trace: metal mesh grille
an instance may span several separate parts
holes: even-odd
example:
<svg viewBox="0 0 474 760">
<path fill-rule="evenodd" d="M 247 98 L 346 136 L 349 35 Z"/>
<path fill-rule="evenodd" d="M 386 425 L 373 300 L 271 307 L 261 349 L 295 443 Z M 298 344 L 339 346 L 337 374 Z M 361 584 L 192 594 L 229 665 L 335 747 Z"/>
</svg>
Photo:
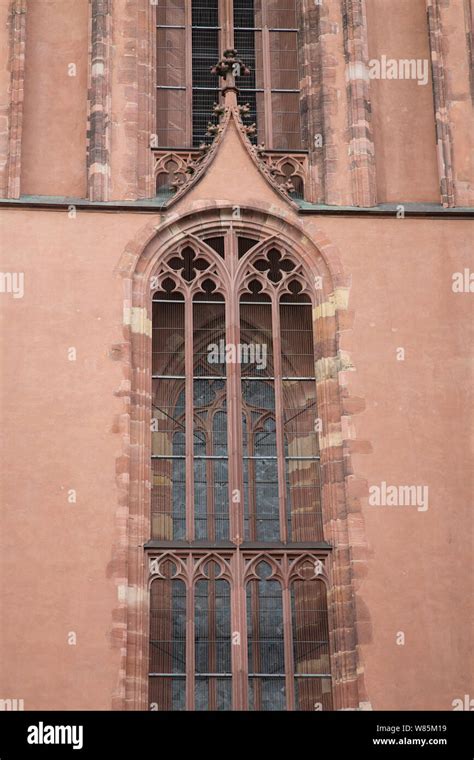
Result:
<svg viewBox="0 0 474 760">
<path fill-rule="evenodd" d="M 257 123 L 257 133 L 250 138 L 254 143 L 264 140 L 264 119 L 262 111 L 263 99 L 259 98 L 258 88 L 263 91 L 263 65 L 262 32 L 256 28 L 255 7 L 253 0 L 241 0 L 234 3 L 234 45 L 243 61 L 250 69 L 250 75 L 241 78 L 238 83 L 239 87 L 238 104 L 243 105 L 248 103 L 250 107 L 250 112 L 248 116 L 248 123 Z"/>
<path fill-rule="evenodd" d="M 230 509 L 235 472 L 229 485 L 230 459 L 233 441 L 228 435 L 228 414 L 233 411 L 227 392 L 240 374 L 229 368 L 228 361 L 240 363 L 244 541 L 274 545 L 273 559 L 260 563 L 245 590 L 247 606 L 242 609 L 236 630 L 247 634 L 249 706 L 251 710 L 286 710 L 293 690 L 286 688 L 293 680 L 296 710 L 332 710 L 327 607 L 324 584 L 318 580 L 279 581 L 271 577 L 273 560 L 281 561 L 280 570 L 289 567 L 280 545 L 285 529 L 289 542 L 323 541 L 319 452 L 318 448 L 314 342 L 311 303 L 291 285 L 279 305 L 280 334 L 274 337 L 271 300 L 250 284 L 250 292 L 240 298 L 240 354 L 230 361 L 227 354 L 225 298 L 205 286 L 192 302 L 192 326 L 185 324 L 185 300 L 165 283 L 164 290 L 154 294 L 152 344 L 153 367 L 152 404 L 151 522 L 153 539 L 186 545 L 192 526 L 197 543 L 186 556 L 186 563 L 209 542 L 211 546 L 230 539 Z M 194 704 L 196 710 L 232 710 L 232 645 L 229 581 L 218 579 L 220 567 L 212 561 L 202 570 L 207 578 L 196 580 L 194 611 L 187 607 L 184 583 L 159 566 L 166 578 L 152 582 L 150 617 L 150 702 L 159 710 L 182 710 Z M 192 283 L 200 272 L 212 271 L 208 259 L 187 246 L 168 262 L 183 282 Z M 295 267 L 274 249 L 256 259 L 256 268 L 275 283 Z M 208 242 L 219 254 L 224 251 L 223 238 L 210 229 Z M 238 242 L 241 256 L 258 242 L 243 235 Z M 265 353 L 243 353 L 244 346 L 265 346 Z M 185 357 L 185 340 L 192 343 L 193 363 Z M 283 628 L 283 609 L 291 609 L 292 620 Z M 281 349 L 281 376 L 276 377 L 277 353 Z M 280 525 L 280 512 L 286 499 L 285 526 Z M 186 401 L 192 401 L 193 412 L 188 419 Z M 242 591 L 243 575 L 232 582 Z M 294 672 L 286 671 L 293 652 Z M 234 564 L 231 557 L 228 567 L 233 578 Z M 285 549 L 294 558 L 295 547 Z M 227 263 L 214 256 L 220 267 Z M 279 455 L 284 460 L 279 471 Z"/>
<path fill-rule="evenodd" d="M 156 9 L 157 17 L 156 47 L 157 55 L 157 102 L 156 106 L 157 120 L 157 147 L 177 147 L 186 145 L 186 71 L 185 4 L 185 0 L 161 0 Z"/>
<path fill-rule="evenodd" d="M 282 373 L 285 378 L 298 378 L 294 380 L 289 379 L 282 381 L 284 434 L 285 440 L 285 465 L 287 496 L 287 510 L 289 535 L 293 541 L 323 540 L 318 432 L 316 428 L 317 414 L 316 388 L 314 362 L 314 343 L 311 306 L 301 299 L 293 303 L 281 303 L 280 308 L 280 321 L 282 356 Z"/>
<path fill-rule="evenodd" d="M 270 29 L 279 28 L 277 29 L 295 28 L 297 24 L 296 13 L 296 4 L 295 0 L 263 0 L 267 5 L 267 22 Z"/>
<path fill-rule="evenodd" d="M 179 25 L 183 26 L 185 23 L 185 6 L 186 0 L 159 0 L 156 4 L 156 21 L 158 26 L 163 25 Z"/>
<path fill-rule="evenodd" d="M 198 27 L 214 27 L 218 26 L 219 20 L 219 0 L 192 0 L 192 25 Z"/>
<path fill-rule="evenodd" d="M 332 710 L 331 682 L 330 676 L 329 634 L 326 590 L 323 582 L 316 580 L 297 580 L 292 584 L 291 591 L 294 666 L 295 670 L 295 687 L 296 709 L 304 711 L 325 710 Z"/>
<path fill-rule="evenodd" d="M 152 366 L 153 374 L 168 375 L 174 376 L 178 375 L 185 376 L 185 360 L 184 353 L 185 341 L 184 318 L 184 302 L 168 302 L 160 301 L 161 295 L 157 294 L 153 304 L 152 357 L 153 361 Z"/>
<path fill-rule="evenodd" d="M 220 33 L 218 7 L 218 0 L 193 0 L 192 5 L 192 84 L 193 90 L 192 119 L 193 145 L 196 146 L 203 142 L 209 142 L 210 138 L 207 134 L 207 126 L 209 122 L 216 123 L 217 119 L 213 114 L 213 104 L 219 102 L 220 94 L 218 82 L 216 76 L 210 73 L 210 69 L 219 60 L 219 39 Z"/>
<path fill-rule="evenodd" d="M 186 591 L 184 583 L 178 580 L 156 580 L 152 582 L 150 598 L 150 660 L 149 664 L 150 680 L 149 699 L 153 709 L 159 711 L 168 710 L 179 711 L 185 709 L 186 663 Z"/>
<path fill-rule="evenodd" d="M 194 376 L 226 376 L 225 356 L 220 349 L 226 342 L 225 311 L 225 305 L 222 301 L 214 303 L 202 302 L 204 303 L 195 302 L 193 307 L 194 321 L 193 325 L 194 341 Z"/>
<path fill-rule="evenodd" d="M 261 361 L 257 367 L 257 361 L 242 361 L 241 368 L 242 377 L 258 377 L 273 376 L 273 344 L 271 310 L 271 303 L 263 303 L 263 298 L 260 299 L 260 303 L 249 303 L 249 299 L 246 295 L 242 300 L 240 308 L 241 343 L 247 345 L 259 345 L 260 351 L 265 350 L 265 368 Z M 252 355 L 257 359 L 257 352 Z"/>
<path fill-rule="evenodd" d="M 234 12 L 234 28 L 253 28 L 256 24 L 256 12 L 259 13 L 261 2 L 261 0 L 234 0 L 233 4 Z"/>
<path fill-rule="evenodd" d="M 268 580 L 271 570 L 267 563 L 261 562 L 257 569 L 259 580 L 251 580 L 247 587 L 247 625 L 249 680 L 249 706 L 251 710 L 263 711 L 285 710 L 285 666 L 284 643 L 283 608 L 281 585 L 277 580 Z"/>
<path fill-rule="evenodd" d="M 272 89 L 299 89 L 298 67 L 297 32 L 287 32 L 279 31 L 270 33 L 270 55 L 272 71 Z"/>
<path fill-rule="evenodd" d="M 225 240 L 224 236 L 217 236 L 213 237 L 205 238 L 205 243 L 211 247 L 217 253 L 223 258 L 225 254 Z"/>
<path fill-rule="evenodd" d="M 232 706 L 231 626 L 230 593 L 229 582 L 213 578 L 218 574 L 217 566 L 213 563 L 208 563 L 207 575 L 211 576 L 209 580 L 202 579 L 196 583 L 195 592 L 195 688 L 196 710 L 230 710 Z"/>
<path fill-rule="evenodd" d="M 311 305 L 301 302 L 292 303 L 280 303 L 280 322 L 282 353 L 282 371 L 283 377 L 314 377 L 314 343 Z"/>
<path fill-rule="evenodd" d="M 246 237 L 238 236 L 238 259 L 242 258 L 249 250 L 257 244 L 258 240 Z"/>
<path fill-rule="evenodd" d="M 273 143 L 275 148 L 282 150 L 297 150 L 301 148 L 300 118 L 299 103 L 299 92 L 272 92 Z"/>
<path fill-rule="evenodd" d="M 251 137 L 252 141 L 266 143 L 268 147 L 280 150 L 301 149 L 301 132 L 299 96 L 298 41 L 296 10 L 296 0 L 269 0 L 263 9 L 260 0 L 233 0 L 234 44 L 243 60 L 251 69 L 251 75 L 239 79 L 239 104 L 250 103 L 249 123 L 257 123 L 257 133 Z M 157 109 L 157 134 L 159 147 L 177 147 L 186 145 L 187 122 L 192 120 L 192 145 L 197 146 L 212 139 L 207 135 L 207 122 L 216 123 L 218 118 L 213 114 L 213 104 L 220 101 L 220 84 L 218 78 L 209 72 L 220 56 L 220 31 L 223 20 L 219 18 L 218 0 L 192 0 L 191 31 L 192 83 L 186 81 L 186 64 L 187 44 L 184 0 L 164 0 L 157 7 L 157 84 L 158 88 Z M 272 138 L 270 144 L 265 125 L 265 92 L 271 95 Z M 264 75 L 264 57 L 269 61 L 269 74 Z M 187 99 L 187 87 L 192 86 L 192 105 Z M 263 22 L 268 31 L 264 40 L 262 29 Z M 192 118 L 189 111 L 192 106 Z"/>
<path fill-rule="evenodd" d="M 226 365 L 225 347 L 226 343 L 225 320 L 225 306 L 224 302 L 206 303 L 195 302 L 193 307 L 194 317 L 194 379 L 193 384 L 194 406 L 194 505 L 196 538 L 216 540 L 229 539 L 228 456 L 227 449 Z"/>
</svg>

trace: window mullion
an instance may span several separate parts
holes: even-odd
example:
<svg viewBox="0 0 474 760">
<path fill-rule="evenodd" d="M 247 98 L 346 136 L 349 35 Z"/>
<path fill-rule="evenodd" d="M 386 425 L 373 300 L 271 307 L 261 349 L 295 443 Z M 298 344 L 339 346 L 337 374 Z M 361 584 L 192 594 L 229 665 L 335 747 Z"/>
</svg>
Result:
<svg viewBox="0 0 474 760">
<path fill-rule="evenodd" d="M 286 543 L 288 539 L 286 495 L 286 487 L 284 431 L 283 429 L 284 421 L 282 382 L 281 334 L 280 327 L 280 319 L 278 297 L 272 293 L 272 319 L 273 341 L 273 353 L 275 385 L 275 416 L 277 451 L 278 486 L 279 496 L 280 537 L 282 542 Z"/>
<path fill-rule="evenodd" d="M 244 563 L 241 551 L 238 546 L 231 561 L 233 580 L 231 588 L 232 643 L 232 690 L 233 710 L 248 710 L 248 667 L 247 644 L 246 605 L 246 599 L 244 581 Z"/>
<path fill-rule="evenodd" d="M 285 555 L 283 559 L 283 573 L 286 580 L 282 585 L 283 624 L 284 628 L 284 645 L 286 684 L 286 691 L 287 711 L 295 711 L 294 655 L 293 657 L 293 636 L 292 613 L 290 583 L 288 576 L 288 557 Z"/>
<path fill-rule="evenodd" d="M 210 541 L 214 541 L 216 537 L 216 521 L 215 498 L 215 484 L 214 480 L 215 470 L 215 462 L 217 465 L 217 460 L 207 459 L 205 464 L 207 485 L 206 486 L 207 494 L 206 498 L 207 514 L 206 524 L 207 528 L 207 535 Z M 210 457 L 214 455 L 213 443 L 214 445 L 213 434 L 213 416 L 209 415 L 209 419 L 207 420 L 206 445 L 206 455 Z"/>
<path fill-rule="evenodd" d="M 225 49 L 233 48 L 235 46 L 234 39 L 233 8 L 233 0 L 219 0 L 219 23 L 221 27 L 221 56 Z"/>
<path fill-rule="evenodd" d="M 186 711 L 193 711 L 195 708 L 195 673 L 196 669 L 195 662 L 195 600 L 194 585 L 192 581 L 194 568 L 193 567 L 194 559 L 191 553 L 187 558 L 187 572 L 189 583 L 187 587 L 186 602 Z"/>
<path fill-rule="evenodd" d="M 257 541 L 257 515 L 256 492 L 256 460 L 249 457 L 255 457 L 254 440 L 252 426 L 252 417 L 249 413 L 247 420 L 247 453 L 248 457 L 247 462 L 248 498 L 248 538 L 253 541 Z"/>
<path fill-rule="evenodd" d="M 238 544 L 244 539 L 243 502 L 243 469 L 242 420 L 240 363 L 226 363 L 227 370 L 228 424 L 228 455 L 229 467 L 228 471 L 229 489 L 230 531 L 230 540 Z M 238 346 L 240 338 L 239 320 L 240 316 L 239 299 L 234 287 L 231 287 L 226 299 L 226 344 Z M 237 260 L 235 235 L 231 233 L 227 238 L 228 252 L 227 260 L 233 261 Z M 233 501 L 234 493 L 238 492 L 239 501 Z"/>
<path fill-rule="evenodd" d="M 186 86 L 186 144 L 190 146 L 193 145 L 193 119 L 192 115 L 193 107 L 193 94 L 192 90 L 193 80 L 193 67 L 192 62 L 193 50 L 192 27 L 192 2 L 186 2 L 185 5 L 185 64 Z"/>
<path fill-rule="evenodd" d="M 195 536 L 194 513 L 194 426 L 193 403 L 193 380 L 194 370 L 193 343 L 193 304 L 191 296 L 188 292 L 185 302 L 185 372 L 186 376 L 185 385 L 185 424 L 186 482 L 185 488 L 186 500 L 186 537 L 188 541 L 193 541 Z"/>
<path fill-rule="evenodd" d="M 272 111 L 271 76 L 270 38 L 270 33 L 267 21 L 267 5 L 264 1 L 262 4 L 262 46 L 263 68 L 264 103 L 265 125 L 265 145 L 267 149 L 273 149 L 273 134 Z"/>
</svg>

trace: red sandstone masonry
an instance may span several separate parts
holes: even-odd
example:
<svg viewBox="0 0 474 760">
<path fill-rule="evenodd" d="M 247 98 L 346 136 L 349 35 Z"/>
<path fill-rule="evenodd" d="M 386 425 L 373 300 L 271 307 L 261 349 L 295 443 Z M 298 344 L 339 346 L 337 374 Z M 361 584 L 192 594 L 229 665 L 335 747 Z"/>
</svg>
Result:
<svg viewBox="0 0 474 760">
<path fill-rule="evenodd" d="M 474 118 L 474 68 L 473 29 L 474 9 L 472 0 L 427 0 L 435 105 L 436 130 L 438 153 L 438 161 L 442 201 L 444 206 L 470 206 L 474 204 L 474 158 L 472 125 Z"/>
<path fill-rule="evenodd" d="M 427 11 L 431 57 L 437 146 L 438 169 L 439 173 L 441 202 L 446 207 L 455 207 L 455 197 L 453 175 L 451 135 L 449 121 L 449 106 L 447 98 L 444 56 L 442 44 L 442 33 L 439 4 L 438 0 L 427 0 Z"/>
<path fill-rule="evenodd" d="M 8 165 L 6 197 L 18 198 L 20 194 L 21 150 L 23 111 L 25 61 L 27 0 L 12 0 L 10 8 L 11 17 L 10 38 L 11 62 L 11 80 L 9 126 Z"/>
<path fill-rule="evenodd" d="M 110 57 L 111 29 L 110 0 L 91 0 L 90 37 L 89 89 L 88 98 L 88 137 L 87 160 L 88 198 L 93 201 L 105 201 L 109 199 L 110 161 L 110 144 L 109 131 L 110 109 Z"/>
<path fill-rule="evenodd" d="M 350 162 L 353 184 L 353 205 L 364 207 L 376 206 L 375 152 L 371 120 L 371 110 L 369 81 L 367 77 L 368 59 L 367 24 L 365 0 L 345 0 L 343 21 L 346 65 L 347 69 L 347 95 L 349 106 L 349 127 L 348 131 Z"/>
<path fill-rule="evenodd" d="M 138 5 L 138 20 L 137 24 L 138 36 L 138 67 L 137 71 L 138 79 L 138 124 L 137 147 L 137 198 L 148 198 L 155 196 L 154 158 L 150 150 L 151 137 L 156 131 L 156 111 L 155 107 L 156 95 L 156 39 L 155 35 L 156 21 L 156 6 L 148 2 Z"/>
</svg>

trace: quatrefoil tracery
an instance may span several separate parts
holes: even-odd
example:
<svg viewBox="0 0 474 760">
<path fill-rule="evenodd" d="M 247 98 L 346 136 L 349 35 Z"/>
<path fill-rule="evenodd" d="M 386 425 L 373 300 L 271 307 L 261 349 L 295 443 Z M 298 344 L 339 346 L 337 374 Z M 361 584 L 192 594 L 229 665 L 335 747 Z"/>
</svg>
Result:
<svg viewBox="0 0 474 760">
<path fill-rule="evenodd" d="M 294 270 L 296 265 L 288 258 L 283 255 L 278 249 L 271 248 L 264 257 L 257 259 L 254 263 L 254 267 L 260 272 L 267 272 L 268 279 L 275 284 L 281 281 L 284 273 L 290 272 Z"/>
<path fill-rule="evenodd" d="M 225 273 L 226 263 L 211 251 L 201 249 L 197 240 L 183 241 L 179 247 L 170 252 L 163 262 L 159 275 L 154 278 L 157 289 L 161 289 L 169 294 L 173 293 L 200 292 L 208 296 L 220 294 L 225 297 L 226 287 L 236 287 L 240 294 L 247 292 L 257 295 L 270 295 L 274 291 L 279 296 L 285 294 L 297 296 L 304 294 L 310 295 L 309 279 L 305 272 L 302 262 L 298 262 L 283 248 L 276 244 L 273 239 L 266 240 L 249 257 L 242 260 L 243 268 L 239 266 L 235 274 L 237 282 L 233 285 L 231 271 Z"/>
<path fill-rule="evenodd" d="M 194 251 L 190 246 L 186 246 L 180 253 L 180 254 L 170 259 L 169 266 L 174 270 L 178 272 L 181 270 L 181 275 L 186 282 L 192 282 L 196 277 L 198 273 L 209 268 L 210 264 L 208 261 Z"/>
</svg>

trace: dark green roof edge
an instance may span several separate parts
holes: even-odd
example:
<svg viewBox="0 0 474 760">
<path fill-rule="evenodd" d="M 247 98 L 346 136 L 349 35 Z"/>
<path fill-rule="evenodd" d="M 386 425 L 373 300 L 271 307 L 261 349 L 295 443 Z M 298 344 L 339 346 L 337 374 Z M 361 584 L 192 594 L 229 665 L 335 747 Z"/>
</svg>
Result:
<svg viewBox="0 0 474 760">
<path fill-rule="evenodd" d="M 402 206 L 406 217 L 432 217 L 455 218 L 469 218 L 474 217 L 474 207 L 465 207 L 445 208 L 439 204 L 429 203 L 387 203 L 368 208 L 349 206 L 331 206 L 323 204 L 314 204 L 301 200 L 296 200 L 298 207 L 298 213 L 306 215 L 316 215 L 358 216 L 371 217 L 375 216 L 388 217 L 396 217 Z M 61 196 L 35 196 L 23 196 L 17 199 L 5 198 L 0 198 L 0 207 L 40 208 L 53 209 L 68 209 L 71 205 L 78 209 L 102 211 L 133 211 L 154 213 L 167 211 L 166 204 L 169 199 L 169 195 L 148 199 L 143 199 L 132 201 L 92 201 L 84 199 Z"/>
</svg>

